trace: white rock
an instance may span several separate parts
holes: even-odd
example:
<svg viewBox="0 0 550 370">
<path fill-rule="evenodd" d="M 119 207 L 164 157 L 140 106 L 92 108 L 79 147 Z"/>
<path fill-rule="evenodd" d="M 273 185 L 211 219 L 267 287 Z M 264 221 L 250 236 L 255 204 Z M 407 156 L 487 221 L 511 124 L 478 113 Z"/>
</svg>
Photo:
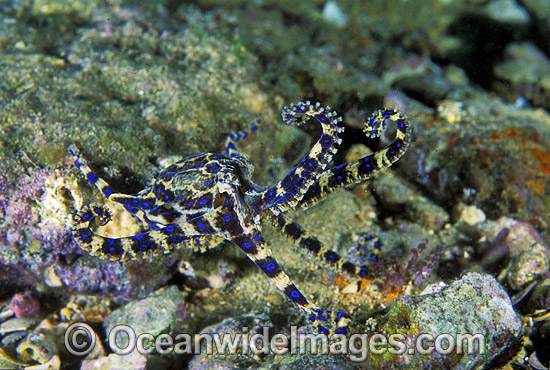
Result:
<svg viewBox="0 0 550 370">
<path fill-rule="evenodd" d="M 322 14 L 324 20 L 338 27 L 343 27 L 349 22 L 349 17 L 342 11 L 334 0 L 329 0 L 325 5 L 323 9 Z"/>
</svg>

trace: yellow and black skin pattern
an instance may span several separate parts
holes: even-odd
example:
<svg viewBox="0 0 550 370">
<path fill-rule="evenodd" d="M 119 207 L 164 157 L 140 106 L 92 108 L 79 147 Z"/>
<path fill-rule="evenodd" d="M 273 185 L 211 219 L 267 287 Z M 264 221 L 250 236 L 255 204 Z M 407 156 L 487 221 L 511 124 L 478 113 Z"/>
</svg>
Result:
<svg viewBox="0 0 550 370">
<path fill-rule="evenodd" d="M 365 123 L 364 131 L 368 137 L 379 137 L 390 121 L 395 123 L 397 130 L 395 138 L 388 146 L 363 158 L 326 170 L 341 141 L 337 135 L 345 130 L 340 126 L 341 118 L 328 107 L 322 107 L 320 103 L 312 104 L 308 101 L 289 105 L 282 110 L 282 119 L 286 124 L 301 125 L 313 119 L 321 124 L 323 133 L 311 150 L 280 182 L 268 188 L 252 182 L 253 166 L 247 157 L 238 152 L 235 143 L 257 130 L 257 122 L 251 123 L 250 130 L 228 134 L 223 155 L 206 153 L 185 157 L 155 175 L 151 184 L 135 195 L 127 195 L 118 192 L 92 171 L 76 146 L 72 143 L 67 150 L 87 180 L 93 185 L 111 202 L 119 204 L 144 224 L 146 230 L 142 233 L 122 238 L 111 238 L 95 234 L 89 226 L 92 221 L 99 225 L 106 225 L 111 219 L 111 213 L 105 205 L 88 204 L 75 214 L 72 234 L 80 248 L 101 259 L 123 261 L 152 257 L 168 253 L 178 248 L 191 248 L 197 251 L 203 251 L 227 240 L 238 246 L 285 296 L 298 307 L 325 333 L 343 333 L 350 318 L 345 312 L 325 310 L 310 302 L 284 272 L 267 245 L 260 227 L 261 217 L 266 217 L 285 235 L 325 266 L 352 276 L 364 276 L 369 272 L 367 266 L 357 266 L 345 260 L 287 217 L 284 213 L 297 208 L 308 208 L 340 189 L 365 180 L 395 163 L 406 151 L 411 140 L 411 130 L 408 118 L 396 110 L 387 108 L 376 112 Z"/>
</svg>

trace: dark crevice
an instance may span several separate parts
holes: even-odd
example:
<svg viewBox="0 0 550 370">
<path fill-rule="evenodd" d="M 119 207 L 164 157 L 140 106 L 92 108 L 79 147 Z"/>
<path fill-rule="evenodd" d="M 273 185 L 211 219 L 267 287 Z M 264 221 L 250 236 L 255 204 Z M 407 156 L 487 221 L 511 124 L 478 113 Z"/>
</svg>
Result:
<svg viewBox="0 0 550 370">
<path fill-rule="evenodd" d="M 450 25 L 448 31 L 449 35 L 454 36 L 462 40 L 464 46 L 459 49 L 450 58 L 453 62 L 466 71 L 470 79 L 484 88 L 490 90 L 493 79 L 492 71 L 495 64 L 502 60 L 504 49 L 510 42 L 525 39 L 533 30 L 526 28 L 524 30 L 518 31 L 517 25 L 506 25 L 490 19 L 486 15 L 470 13 L 466 13 Z"/>
</svg>

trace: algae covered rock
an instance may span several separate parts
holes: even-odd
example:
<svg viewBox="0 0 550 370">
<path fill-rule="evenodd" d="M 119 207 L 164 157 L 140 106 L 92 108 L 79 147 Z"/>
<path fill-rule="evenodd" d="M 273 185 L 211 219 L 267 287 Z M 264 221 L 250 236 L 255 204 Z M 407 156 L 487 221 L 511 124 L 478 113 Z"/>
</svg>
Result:
<svg viewBox="0 0 550 370">
<path fill-rule="evenodd" d="M 114 328 L 121 325 L 128 325 L 137 337 L 145 332 L 157 337 L 160 333 L 171 333 L 179 325 L 183 319 L 184 312 L 183 305 L 185 294 L 179 291 L 176 286 L 169 286 L 156 291 L 144 299 L 132 302 L 117 310 L 112 312 L 103 323 L 108 337 Z M 116 345 L 120 348 L 125 348 L 128 344 L 128 337 L 121 335 L 116 337 Z"/>
<path fill-rule="evenodd" d="M 429 293 L 416 296 L 404 296 L 396 300 L 385 314 L 375 318 L 372 322 L 374 332 L 388 336 L 395 333 L 400 344 L 395 348 L 404 352 L 399 355 L 393 355 L 387 351 L 379 355 L 370 355 L 365 362 L 371 366 L 386 369 L 475 369 L 484 364 L 514 355 L 514 348 L 521 343 L 521 332 L 522 322 L 513 309 L 510 299 L 495 278 L 489 275 L 477 273 L 467 273 L 460 279 L 443 288 L 439 285 L 432 285 L 426 289 Z"/>
</svg>

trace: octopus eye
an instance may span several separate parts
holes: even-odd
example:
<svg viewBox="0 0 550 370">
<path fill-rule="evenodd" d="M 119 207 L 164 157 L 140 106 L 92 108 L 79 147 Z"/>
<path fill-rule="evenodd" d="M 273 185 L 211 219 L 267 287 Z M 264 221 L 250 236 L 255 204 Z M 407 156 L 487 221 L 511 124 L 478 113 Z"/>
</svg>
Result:
<svg viewBox="0 0 550 370">
<path fill-rule="evenodd" d="M 213 206 L 215 208 L 216 208 L 223 204 L 226 200 L 227 198 L 224 194 L 220 193 L 219 193 L 217 194 L 216 195 L 214 199 Z"/>
</svg>

